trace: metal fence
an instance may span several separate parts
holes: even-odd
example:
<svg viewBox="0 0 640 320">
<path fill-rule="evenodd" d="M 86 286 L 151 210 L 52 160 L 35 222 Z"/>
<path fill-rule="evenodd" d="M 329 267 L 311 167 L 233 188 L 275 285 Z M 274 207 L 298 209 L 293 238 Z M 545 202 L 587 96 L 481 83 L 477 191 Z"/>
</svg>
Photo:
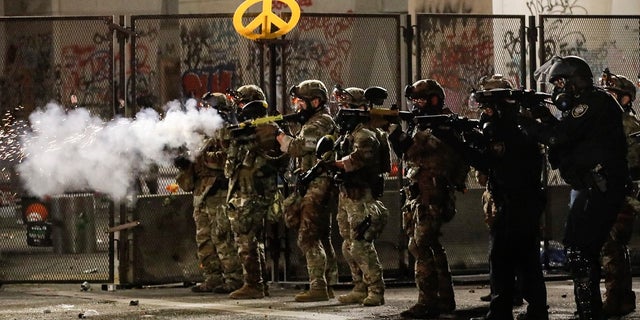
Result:
<svg viewBox="0 0 640 320">
<path fill-rule="evenodd" d="M 199 280 L 189 193 L 169 195 L 165 188 L 177 174 L 174 167 L 157 167 L 137 178 L 139 193 L 132 208 L 93 193 L 71 193 L 36 199 L 24 194 L 13 166 L 22 159 L 17 141 L 30 113 L 53 100 L 71 109 L 70 95 L 78 96 L 78 105 L 107 120 L 117 115 L 134 116 L 139 109 L 149 107 L 161 112 L 166 102 L 197 97 L 208 91 L 224 91 L 247 83 L 259 84 L 266 92 L 272 112 L 290 113 L 288 87 L 311 77 L 323 81 L 330 91 L 334 85 L 363 87 L 382 86 L 390 93 L 385 104 L 402 104 L 402 87 L 420 78 L 434 78 L 444 86 L 449 108 L 473 119 L 478 111 L 467 108 L 468 95 L 482 76 L 500 72 L 517 85 L 525 86 L 532 75 L 532 46 L 540 50 L 540 64 L 554 55 L 578 54 L 588 59 L 596 79 L 604 67 L 633 79 L 640 70 L 640 17 L 582 16 L 540 16 L 538 24 L 525 27 L 525 16 L 420 14 L 412 24 L 405 15 L 304 14 L 297 27 L 284 37 L 270 42 L 254 42 L 239 36 L 232 27 L 230 14 L 196 15 L 131 16 L 129 28 L 121 17 L 82 17 L 0 18 L 0 110 L 2 114 L 0 233 L 0 279 L 7 282 L 74 281 L 104 281 L 137 284 Z M 458 216 L 443 229 L 443 239 L 453 271 L 459 274 L 487 271 L 487 234 L 479 201 L 482 190 L 470 174 L 468 193 L 458 197 Z M 387 278 L 411 278 L 411 263 L 400 223 L 399 181 L 390 176 L 383 199 L 393 214 L 377 245 Z M 272 280 L 306 280 L 305 258 L 295 244 L 295 233 L 272 226 L 267 240 Z M 551 172 L 549 209 L 545 221 L 545 240 L 560 240 L 567 199 L 567 188 L 555 172 Z M 634 266 L 640 266 L 639 255 L 640 241 L 634 238 L 631 245 Z M 334 245 L 340 258 L 340 238 L 334 226 Z M 341 258 L 340 276 L 348 276 L 348 269 Z M 528 32 L 539 29 L 538 43 Z"/>
</svg>

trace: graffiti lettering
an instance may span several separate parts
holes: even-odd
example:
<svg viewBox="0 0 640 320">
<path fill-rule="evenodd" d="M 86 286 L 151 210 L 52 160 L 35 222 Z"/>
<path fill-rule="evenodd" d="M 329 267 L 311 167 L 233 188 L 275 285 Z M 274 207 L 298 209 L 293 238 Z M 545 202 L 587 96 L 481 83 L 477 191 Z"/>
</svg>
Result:
<svg viewBox="0 0 640 320">
<path fill-rule="evenodd" d="M 576 4 L 579 0 L 530 0 L 526 2 L 527 7 L 532 15 L 545 14 L 588 14 L 587 10 L 583 7 Z"/>
<path fill-rule="evenodd" d="M 189 70 L 183 74 L 182 81 L 183 91 L 187 97 L 200 97 L 209 91 L 216 92 L 225 92 L 226 89 L 232 88 L 235 73 L 235 64 L 229 65 L 219 65 L 215 67 L 195 70 Z"/>
<path fill-rule="evenodd" d="M 275 10 L 281 10 L 288 7 L 285 3 L 278 1 L 274 1 L 272 4 L 272 8 Z M 302 8 L 303 7 L 309 7 L 313 6 L 313 1 L 311 0 L 297 0 L 298 5 Z"/>
</svg>

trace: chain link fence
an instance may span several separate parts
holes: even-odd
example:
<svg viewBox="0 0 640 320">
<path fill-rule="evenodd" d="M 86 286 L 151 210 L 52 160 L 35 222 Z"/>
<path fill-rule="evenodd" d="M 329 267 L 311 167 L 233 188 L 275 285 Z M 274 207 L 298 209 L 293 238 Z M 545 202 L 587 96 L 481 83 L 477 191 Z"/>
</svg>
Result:
<svg viewBox="0 0 640 320">
<path fill-rule="evenodd" d="M 77 107 L 86 108 L 92 114 L 104 119 L 110 119 L 114 114 L 113 81 L 113 65 L 114 59 L 113 40 L 109 26 L 113 18 L 108 16 L 87 17 L 0 18 L 0 111 L 3 115 L 1 131 L 2 202 L 0 206 L 0 280 L 28 282 L 49 281 L 109 281 L 109 236 L 105 233 L 110 215 L 110 202 L 106 199 L 90 194 L 75 194 L 55 195 L 48 199 L 38 200 L 29 197 L 22 188 L 14 166 L 26 156 L 20 151 L 19 140 L 27 125 L 28 115 L 52 102 L 68 110 Z"/>
</svg>

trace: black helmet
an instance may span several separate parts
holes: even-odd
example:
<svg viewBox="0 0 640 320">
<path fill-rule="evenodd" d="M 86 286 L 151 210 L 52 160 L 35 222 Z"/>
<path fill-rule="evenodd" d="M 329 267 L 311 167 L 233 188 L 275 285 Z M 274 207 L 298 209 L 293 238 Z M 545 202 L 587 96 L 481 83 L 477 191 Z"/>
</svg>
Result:
<svg viewBox="0 0 640 320">
<path fill-rule="evenodd" d="M 304 100 L 310 101 L 317 97 L 320 100 L 322 104 L 326 103 L 328 99 L 328 92 L 325 85 L 321 81 L 317 80 L 306 80 L 301 82 L 297 85 L 290 88 L 289 92 L 291 96 L 303 99 Z"/>
<path fill-rule="evenodd" d="M 240 87 L 235 91 L 232 91 L 231 94 L 235 103 L 246 103 L 257 100 L 266 100 L 266 97 L 263 91 L 260 87 L 256 85 L 251 84 L 249 85 L 244 85 Z"/>
<path fill-rule="evenodd" d="M 554 85 L 552 99 L 555 106 L 562 111 L 568 111 L 576 105 L 576 98 L 585 90 L 592 88 L 593 84 L 593 77 L 591 69 L 585 60 L 576 56 L 567 56 L 565 57 L 554 57 L 554 61 L 549 70 L 549 82 Z"/>
<path fill-rule="evenodd" d="M 593 76 L 591 69 L 587 62 L 583 58 L 576 56 L 568 56 L 564 57 L 556 57 L 554 62 L 549 71 L 549 82 L 553 83 L 561 78 L 572 82 L 579 89 L 583 89 L 592 86 Z"/>
<path fill-rule="evenodd" d="M 446 96 L 442 87 L 436 80 L 430 79 L 424 79 L 418 81 L 411 85 L 405 86 L 405 97 L 412 99 L 427 99 L 434 95 L 438 97 L 443 102 Z"/>
<path fill-rule="evenodd" d="M 267 116 L 267 110 L 268 104 L 263 100 L 255 100 L 246 104 L 240 111 L 238 115 L 238 121 L 242 122 L 244 121 L 251 120 Z"/>
</svg>

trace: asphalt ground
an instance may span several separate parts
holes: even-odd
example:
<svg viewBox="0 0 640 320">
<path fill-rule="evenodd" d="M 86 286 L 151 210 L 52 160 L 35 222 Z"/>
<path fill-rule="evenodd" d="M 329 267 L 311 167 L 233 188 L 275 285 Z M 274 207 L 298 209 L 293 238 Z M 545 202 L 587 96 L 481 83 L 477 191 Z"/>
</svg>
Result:
<svg viewBox="0 0 640 320">
<path fill-rule="evenodd" d="M 180 284 L 134 288 L 120 288 L 112 285 L 96 283 L 89 283 L 90 289 L 84 292 L 80 283 L 54 284 L 5 284 L 0 289 L 0 319 L 76 319 L 80 318 L 95 319 L 325 319 L 333 320 L 352 319 L 402 319 L 398 314 L 413 305 L 417 297 L 417 292 L 413 285 L 395 285 L 386 289 L 385 295 L 386 305 L 374 307 L 365 307 L 357 305 L 342 305 L 335 299 L 324 302 L 298 303 L 293 300 L 294 295 L 303 289 L 305 285 L 270 283 L 270 296 L 263 299 L 253 300 L 230 300 L 226 295 L 209 293 L 192 293 L 189 288 Z M 485 314 L 489 303 L 480 301 L 480 297 L 490 292 L 485 282 L 471 283 L 458 279 L 455 286 L 457 307 L 456 313 L 441 315 L 440 319 L 467 319 Z M 563 279 L 546 281 L 551 319 L 572 319 L 575 308 L 573 300 L 573 286 L 570 280 Z M 626 316 L 612 319 L 640 319 L 640 312 L 635 312 Z M 336 295 L 347 293 L 351 288 L 347 285 L 341 285 L 336 291 Z M 637 293 L 640 288 L 640 278 L 634 278 L 634 289 Z M 526 305 L 514 308 L 514 314 L 524 310 Z"/>
</svg>

